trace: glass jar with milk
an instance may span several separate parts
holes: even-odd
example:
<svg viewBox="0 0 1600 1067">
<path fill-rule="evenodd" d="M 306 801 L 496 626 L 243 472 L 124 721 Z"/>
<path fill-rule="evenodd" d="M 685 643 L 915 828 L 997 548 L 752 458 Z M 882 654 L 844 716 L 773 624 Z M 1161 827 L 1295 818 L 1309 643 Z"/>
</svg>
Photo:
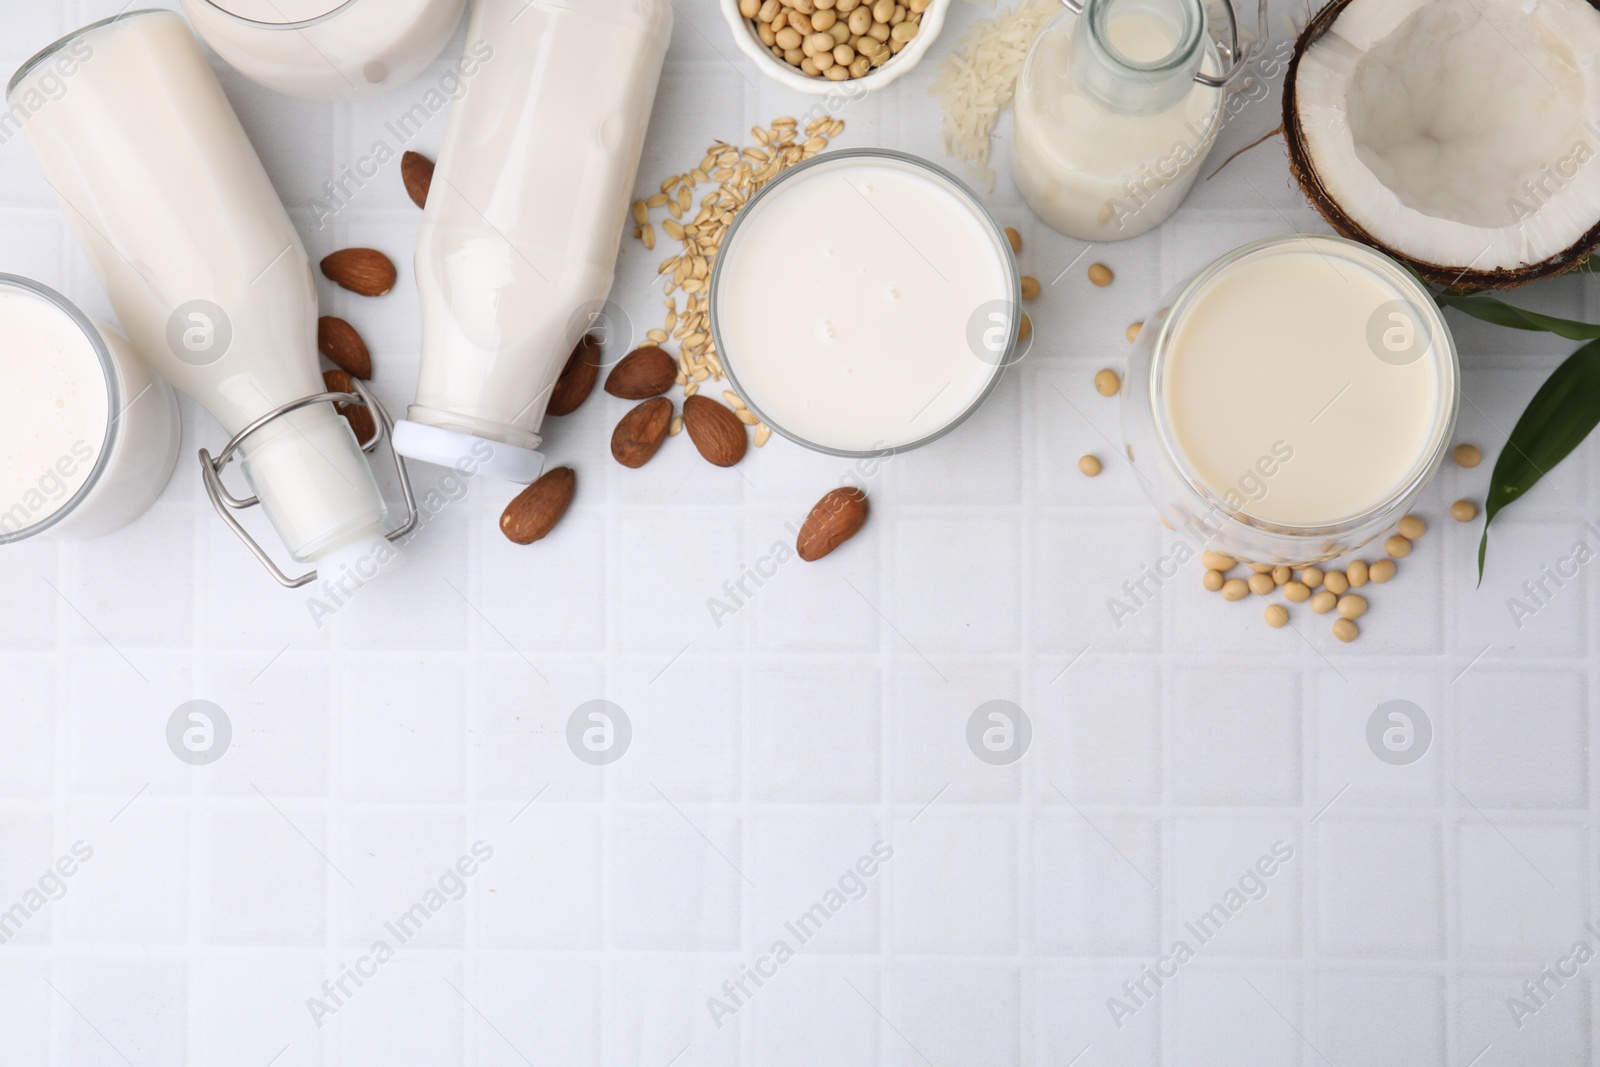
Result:
<svg viewBox="0 0 1600 1067">
<path fill-rule="evenodd" d="M 1250 563 L 1303 565 L 1343 556 L 1391 529 L 1417 499 L 1444 459 L 1459 404 L 1457 354 L 1448 329 L 1429 292 L 1400 265 L 1364 245 L 1329 235 L 1286 235 L 1241 247 L 1179 284 L 1144 324 L 1131 354 L 1123 391 L 1123 427 L 1129 458 L 1166 523 L 1205 547 Z"/>
<path fill-rule="evenodd" d="M 1203 0 L 1065 0 L 1067 9 L 1050 21 L 1030 48 L 1016 87 L 1012 171 L 1020 193 L 1031 209 L 1052 228 L 1070 236 L 1097 242 L 1128 239 L 1145 233 L 1170 217 L 1188 195 L 1222 124 L 1224 87 L 1243 70 L 1238 20 L 1229 1 L 1231 45 L 1219 46 L 1210 36 Z M 1260 1 L 1260 39 L 1264 38 L 1265 0 Z M 1223 51 L 1231 64 L 1223 70 Z"/>
</svg>

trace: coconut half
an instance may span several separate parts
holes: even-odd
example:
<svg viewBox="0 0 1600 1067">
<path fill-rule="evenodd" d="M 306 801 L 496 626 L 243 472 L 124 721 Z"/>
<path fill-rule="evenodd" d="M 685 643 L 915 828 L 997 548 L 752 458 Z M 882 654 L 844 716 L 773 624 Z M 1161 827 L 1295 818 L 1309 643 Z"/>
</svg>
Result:
<svg viewBox="0 0 1600 1067">
<path fill-rule="evenodd" d="M 1284 100 L 1284 126 L 1292 171 L 1309 200 L 1339 233 L 1377 247 L 1410 265 L 1430 281 L 1456 288 L 1506 288 L 1572 269 L 1600 242 L 1600 0 L 1333 0 L 1301 34 L 1288 72 Z"/>
</svg>

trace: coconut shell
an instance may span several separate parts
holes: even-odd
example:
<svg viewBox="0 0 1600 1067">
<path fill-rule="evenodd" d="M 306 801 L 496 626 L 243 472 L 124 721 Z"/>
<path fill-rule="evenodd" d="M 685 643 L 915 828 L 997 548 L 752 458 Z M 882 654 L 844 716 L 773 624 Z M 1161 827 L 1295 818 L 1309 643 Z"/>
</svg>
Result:
<svg viewBox="0 0 1600 1067">
<path fill-rule="evenodd" d="M 1404 264 L 1428 281 L 1451 290 L 1509 289 L 1578 269 L 1600 245 L 1600 221 L 1569 248 L 1544 261 L 1514 269 L 1476 270 L 1421 261 L 1389 246 L 1372 236 L 1336 201 L 1322 183 L 1302 131 L 1298 109 L 1297 78 L 1300 63 L 1307 50 L 1329 30 L 1353 0 L 1333 0 L 1321 9 L 1298 37 L 1286 75 L 1283 97 L 1283 126 L 1290 170 L 1308 201 L 1339 235 L 1369 245 Z M 1599 12 L 1600 0 L 1586 0 Z"/>
</svg>

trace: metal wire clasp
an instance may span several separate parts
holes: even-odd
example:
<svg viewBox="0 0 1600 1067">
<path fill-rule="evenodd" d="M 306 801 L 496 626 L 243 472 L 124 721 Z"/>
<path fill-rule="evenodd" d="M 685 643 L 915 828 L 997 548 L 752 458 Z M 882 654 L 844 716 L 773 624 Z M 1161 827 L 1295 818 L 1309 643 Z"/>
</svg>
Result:
<svg viewBox="0 0 1600 1067">
<path fill-rule="evenodd" d="M 259 498 L 253 495 L 242 499 L 234 496 L 222 483 L 220 473 L 248 437 L 272 421 L 297 410 L 324 402 L 360 403 L 376 415 L 374 432 L 369 440 L 360 443 L 361 450 L 370 455 L 385 436 L 392 439 L 393 421 L 384 408 L 359 380 L 352 379 L 353 393 L 325 392 L 301 398 L 267 412 L 246 426 L 230 440 L 215 459 L 203 447 L 199 452 L 206 492 L 216 510 L 252 553 L 284 588 L 298 588 L 316 580 L 316 570 L 291 579 L 244 528 L 233 512 L 259 505 Z M 391 452 L 404 498 L 407 513 L 404 523 L 384 535 L 391 543 L 410 532 L 416 525 L 418 514 L 404 458 L 394 451 L 391 444 Z"/>
<path fill-rule="evenodd" d="M 1195 74 L 1194 81 L 1212 88 L 1221 88 L 1227 85 L 1243 71 L 1248 60 L 1248 50 L 1240 49 L 1240 30 L 1241 22 L 1233 0 L 1224 0 L 1229 18 L 1229 44 L 1218 43 L 1219 50 L 1223 51 L 1230 62 L 1229 68 L 1220 75 L 1210 75 L 1203 72 Z M 1257 41 L 1264 41 L 1266 37 L 1268 0 L 1258 0 Z M 1061 0 L 1065 7 L 1074 14 L 1083 15 L 1090 0 Z"/>
</svg>

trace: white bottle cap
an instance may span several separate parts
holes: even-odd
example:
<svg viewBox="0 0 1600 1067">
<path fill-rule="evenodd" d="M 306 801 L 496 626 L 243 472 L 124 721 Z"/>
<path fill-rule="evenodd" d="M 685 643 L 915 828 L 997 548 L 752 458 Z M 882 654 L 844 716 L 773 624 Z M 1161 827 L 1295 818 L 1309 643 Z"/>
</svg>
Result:
<svg viewBox="0 0 1600 1067">
<path fill-rule="evenodd" d="M 321 555 L 316 561 L 318 583 L 328 582 L 338 586 L 343 579 L 348 579 L 358 586 L 398 569 L 403 557 L 399 547 L 380 534 L 368 534 L 331 549 Z"/>
<path fill-rule="evenodd" d="M 400 420 L 395 423 L 392 443 L 395 451 L 405 457 L 512 482 L 526 484 L 533 482 L 542 472 L 545 460 L 541 452 L 409 420 Z"/>
</svg>

